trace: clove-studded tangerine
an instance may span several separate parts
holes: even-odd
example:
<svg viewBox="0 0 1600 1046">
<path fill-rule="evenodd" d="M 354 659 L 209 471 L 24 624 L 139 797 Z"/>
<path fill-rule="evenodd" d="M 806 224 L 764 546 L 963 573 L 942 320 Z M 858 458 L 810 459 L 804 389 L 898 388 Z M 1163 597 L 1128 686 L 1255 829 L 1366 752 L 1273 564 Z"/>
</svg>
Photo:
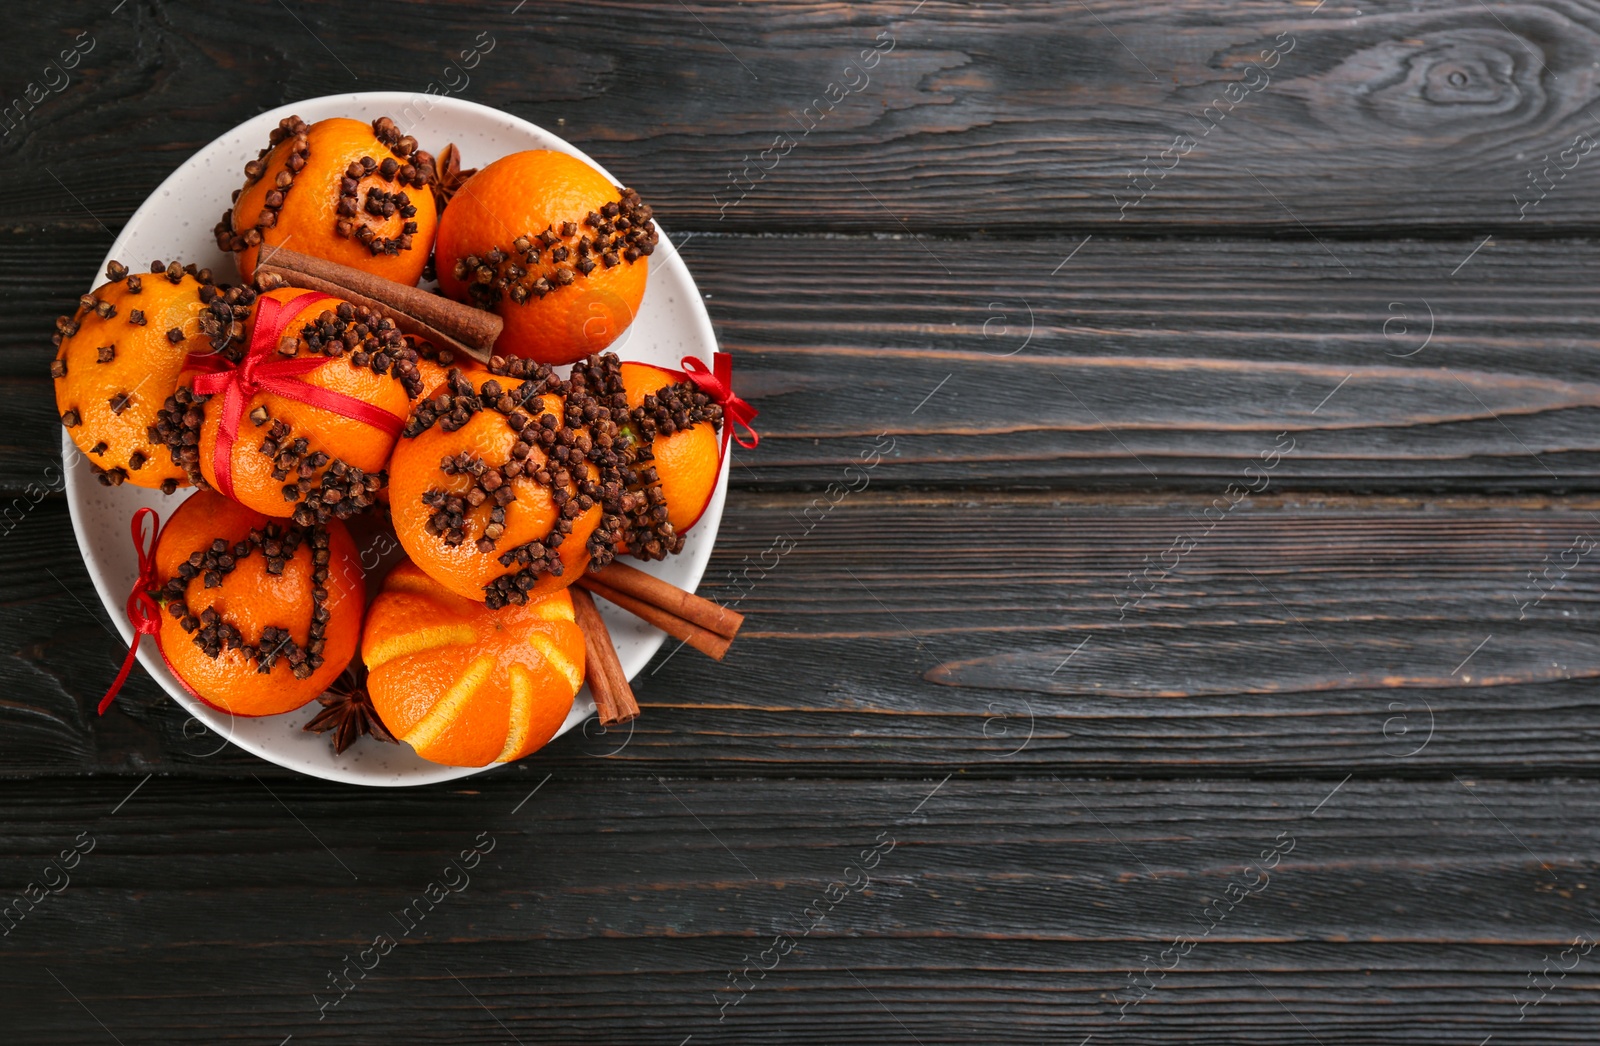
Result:
<svg viewBox="0 0 1600 1046">
<path fill-rule="evenodd" d="M 668 521 L 677 536 L 684 533 L 698 521 L 714 494 L 722 463 L 716 424 L 723 421 L 721 408 L 678 372 L 651 365 L 624 361 L 619 369 L 630 409 L 630 419 L 639 439 L 648 443 Z M 647 544 L 654 536 L 646 534 L 637 538 Z"/>
<path fill-rule="evenodd" d="M 595 569 L 604 566 L 612 554 L 625 553 L 644 560 L 659 560 L 683 550 L 686 530 L 697 522 L 710 500 L 720 473 L 721 451 L 715 432 L 727 423 L 723 406 L 701 391 L 684 373 L 647 365 L 620 362 L 610 353 L 573 366 L 568 393 L 605 405 L 616 431 L 616 446 L 621 449 L 622 498 L 607 502 L 607 513 L 597 540 L 606 542 L 606 556 L 596 558 Z"/>
<path fill-rule="evenodd" d="M 164 606 L 158 639 L 164 661 L 190 691 L 209 704 L 233 714 L 251 716 L 278 714 L 300 707 L 324 692 L 350 661 L 358 644 L 365 599 L 364 577 L 355 546 L 345 526 L 336 520 L 305 526 L 265 516 L 212 492 L 200 491 L 181 503 L 162 529 L 156 549 L 157 597 Z"/>
<path fill-rule="evenodd" d="M 451 369 L 447 383 L 413 412 L 391 459 L 390 507 L 397 537 L 414 562 L 453 593 L 496 606 L 533 601 L 574 581 L 590 558 L 589 542 L 602 522 L 602 479 L 597 441 L 612 438 L 578 416 L 571 417 L 562 382 L 546 367 L 517 360 L 477 379 L 458 368 Z"/>
<path fill-rule="evenodd" d="M 192 360 L 193 373 L 161 413 L 155 430 L 188 466 L 190 481 L 216 490 L 267 516 L 292 517 L 302 525 L 328 518 L 345 518 L 372 506 L 413 394 L 422 388 L 415 353 L 389 319 L 336 298 L 291 288 L 277 288 L 261 294 L 245 320 L 243 336 L 212 357 Z"/>
<path fill-rule="evenodd" d="M 108 281 L 80 299 L 75 313 L 56 320 L 56 354 L 51 366 L 59 417 L 103 485 L 118 485 L 125 482 L 170 493 L 189 482 L 185 473 L 152 430 L 162 407 L 179 383 L 186 359 L 190 352 L 212 351 L 229 338 L 229 330 L 209 312 L 210 303 L 221 301 L 231 311 L 223 290 L 212 285 L 210 270 L 153 262 L 150 273 L 136 274 L 115 260 L 107 266 Z M 232 289 L 233 300 L 249 292 Z M 201 316 L 210 320 L 202 331 Z"/>
<path fill-rule="evenodd" d="M 642 558 L 657 559 L 681 550 L 684 538 L 671 522 L 666 493 L 650 457 L 655 439 L 704 423 L 708 430 L 723 418 L 721 406 L 676 385 L 641 394 L 638 408 L 631 407 L 620 360 L 606 353 L 578 362 L 564 381 L 544 365 L 518 358 L 493 357 L 486 376 L 475 377 L 454 367 L 445 385 L 413 410 L 391 461 L 390 509 L 399 541 L 418 567 L 454 593 L 496 606 L 531 602 L 574 582 L 584 569 L 600 569 L 623 547 Z M 698 517 L 697 493 L 683 496 L 686 512 Z"/>
<path fill-rule="evenodd" d="M 258 157 L 245 165 L 245 184 L 214 230 L 219 248 L 235 253 L 241 273 L 250 280 L 261 252 L 291 242 L 295 250 L 356 268 L 408 285 L 418 283 L 434 242 L 438 214 L 431 186 L 436 176 L 435 160 L 386 116 L 368 123 L 348 118 L 331 118 L 311 124 L 293 116 L 283 119 Z"/>
<path fill-rule="evenodd" d="M 562 152 L 536 150 L 509 154 L 478 171 L 460 185 L 440 219 L 436 249 L 437 274 L 441 288 L 454 299 L 495 311 L 505 324 L 494 351 L 552 365 L 569 364 L 608 347 L 635 318 L 644 294 L 650 257 L 659 241 L 650 209 L 633 190 L 617 186 L 587 163 Z"/>
</svg>

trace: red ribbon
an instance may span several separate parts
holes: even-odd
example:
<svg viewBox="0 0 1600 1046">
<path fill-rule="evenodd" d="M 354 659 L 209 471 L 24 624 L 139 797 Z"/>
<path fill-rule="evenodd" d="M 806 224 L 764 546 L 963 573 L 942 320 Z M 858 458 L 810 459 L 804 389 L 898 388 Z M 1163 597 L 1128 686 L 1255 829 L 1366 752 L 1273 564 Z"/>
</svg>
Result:
<svg viewBox="0 0 1600 1046">
<path fill-rule="evenodd" d="M 158 582 L 154 555 L 159 529 L 158 515 L 153 509 L 146 507 L 138 510 L 131 519 L 131 531 L 138 558 L 139 573 L 126 604 L 126 613 L 134 631 L 131 643 L 118 675 L 98 705 L 98 714 L 104 715 L 123 686 L 135 663 L 140 640 L 145 635 L 157 636 L 160 628 L 160 607 L 149 592 Z M 143 522 L 147 517 L 154 521 L 147 542 L 143 535 Z"/>
<path fill-rule="evenodd" d="M 739 445 L 746 449 L 755 449 L 759 443 L 759 435 L 750 424 L 759 413 L 733 392 L 731 384 L 731 355 L 723 352 L 713 352 L 713 370 L 708 369 L 702 361 L 692 356 L 683 357 L 681 363 L 686 377 L 715 402 L 723 407 L 724 423 L 719 456 L 725 456 L 728 442 L 735 425 L 749 433 L 748 441 L 743 435 L 735 437 Z"/>
<path fill-rule="evenodd" d="M 213 460 L 218 490 L 229 498 L 236 500 L 232 479 L 232 453 L 246 405 L 253 394 L 264 390 L 377 428 L 397 439 L 405 420 L 384 409 L 351 396 L 309 384 L 298 376 L 322 366 L 329 358 L 318 355 L 270 359 L 290 323 L 307 307 L 321 300 L 337 300 L 326 294 L 307 292 L 284 302 L 265 295 L 258 302 L 251 342 L 242 362 L 236 366 L 215 355 L 189 356 L 188 365 L 211 369 L 194 380 L 191 387 L 198 394 L 223 396 L 223 406 Z"/>
</svg>

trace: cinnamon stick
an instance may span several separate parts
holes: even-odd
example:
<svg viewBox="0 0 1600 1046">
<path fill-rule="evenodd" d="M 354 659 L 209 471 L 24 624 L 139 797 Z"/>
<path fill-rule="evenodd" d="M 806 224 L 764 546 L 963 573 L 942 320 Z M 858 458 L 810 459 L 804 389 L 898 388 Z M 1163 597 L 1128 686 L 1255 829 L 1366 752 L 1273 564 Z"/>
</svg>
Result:
<svg viewBox="0 0 1600 1046">
<path fill-rule="evenodd" d="M 464 305 L 434 293 L 280 246 L 264 250 L 255 270 L 290 286 L 327 293 L 375 310 L 389 317 L 402 331 L 427 340 L 439 348 L 449 348 L 487 363 L 504 324 L 499 315 Z"/>
<path fill-rule="evenodd" d="M 669 611 L 617 591 L 591 575 L 579 579 L 578 584 L 593 594 L 601 597 L 717 660 L 722 660 L 731 645 L 732 639 L 697 625 Z"/>
<path fill-rule="evenodd" d="M 619 561 L 614 561 L 597 572 L 585 576 L 584 581 L 596 581 L 615 592 L 666 611 L 699 628 L 730 639 L 736 636 L 744 620 L 743 615 L 696 595 Z"/>
<path fill-rule="evenodd" d="M 611 637 L 590 595 L 573 587 L 570 591 L 576 621 L 584 637 L 586 657 L 586 674 L 601 724 L 607 727 L 628 722 L 639 716 L 639 709 L 615 650 Z"/>
</svg>

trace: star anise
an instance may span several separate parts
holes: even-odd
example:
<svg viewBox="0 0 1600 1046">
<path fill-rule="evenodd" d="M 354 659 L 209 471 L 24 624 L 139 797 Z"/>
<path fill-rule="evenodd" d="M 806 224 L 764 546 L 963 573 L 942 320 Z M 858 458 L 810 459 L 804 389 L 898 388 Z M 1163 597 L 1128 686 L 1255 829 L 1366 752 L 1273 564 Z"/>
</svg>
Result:
<svg viewBox="0 0 1600 1046">
<path fill-rule="evenodd" d="M 443 211 L 449 202 L 467 179 L 476 173 L 477 169 L 461 170 L 459 150 L 452 142 L 446 146 L 436 162 L 436 172 L 431 184 L 439 211 Z"/>
<path fill-rule="evenodd" d="M 398 743 L 377 715 L 366 687 L 366 671 L 364 666 L 353 665 L 344 671 L 318 700 L 323 707 L 302 729 L 311 732 L 333 731 L 332 742 L 336 754 L 341 754 L 362 736 L 368 734 L 384 742 Z"/>
</svg>

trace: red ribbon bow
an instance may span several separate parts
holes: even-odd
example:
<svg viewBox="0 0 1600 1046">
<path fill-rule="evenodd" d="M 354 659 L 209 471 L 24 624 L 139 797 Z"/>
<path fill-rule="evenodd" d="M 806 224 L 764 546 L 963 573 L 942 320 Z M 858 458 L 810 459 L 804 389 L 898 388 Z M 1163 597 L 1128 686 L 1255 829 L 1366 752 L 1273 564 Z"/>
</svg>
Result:
<svg viewBox="0 0 1600 1046">
<path fill-rule="evenodd" d="M 308 291 L 284 302 L 265 295 L 259 299 L 250 346 L 242 362 L 235 366 L 215 355 L 190 356 L 187 365 L 210 368 L 211 372 L 195 378 L 191 386 L 198 395 L 223 394 L 223 406 L 213 460 L 218 490 L 228 497 L 236 500 L 232 479 L 231 455 L 246 405 L 254 393 L 263 390 L 367 424 L 397 438 L 405 421 L 391 412 L 351 396 L 308 384 L 298 376 L 326 364 L 329 358 L 318 355 L 269 359 L 289 325 L 305 308 L 321 300 L 334 300 L 328 295 Z"/>
<path fill-rule="evenodd" d="M 750 424 L 759 413 L 733 392 L 731 384 L 731 355 L 723 352 L 713 352 L 713 370 L 708 369 L 702 361 L 692 356 L 682 357 L 681 364 L 686 377 L 724 410 L 724 423 L 719 456 L 725 456 L 728 442 L 735 425 L 749 433 L 748 441 L 743 435 L 736 437 L 737 444 L 746 449 L 755 449 L 759 443 L 759 435 Z"/>
<path fill-rule="evenodd" d="M 155 510 L 147 507 L 138 510 L 131 519 L 131 530 L 134 544 L 138 557 L 139 573 L 126 604 L 126 612 L 134 634 L 120 671 L 98 705 L 98 714 L 104 715 L 123 686 L 135 663 L 141 636 L 158 634 L 160 626 L 160 607 L 149 591 L 156 586 L 158 580 L 154 555 L 159 529 L 159 518 Z M 147 543 L 143 535 L 143 522 L 147 517 L 154 521 Z"/>
</svg>

